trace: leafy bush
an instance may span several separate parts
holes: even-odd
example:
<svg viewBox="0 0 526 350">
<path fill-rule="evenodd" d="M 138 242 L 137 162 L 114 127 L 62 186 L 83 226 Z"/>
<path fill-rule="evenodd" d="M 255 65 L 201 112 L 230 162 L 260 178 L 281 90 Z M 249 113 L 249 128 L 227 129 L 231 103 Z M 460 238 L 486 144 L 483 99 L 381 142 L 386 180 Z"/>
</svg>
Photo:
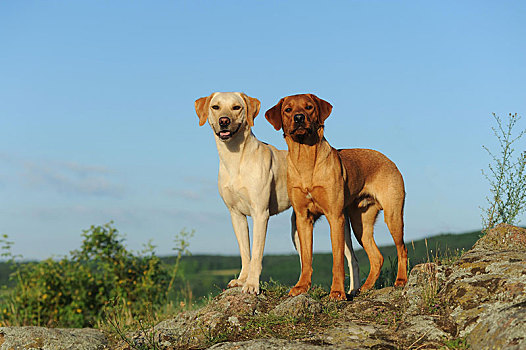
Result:
<svg viewBox="0 0 526 350">
<path fill-rule="evenodd" d="M 153 246 L 149 245 L 144 251 L 136 255 L 127 251 L 117 230 L 109 223 L 102 226 L 94 226 L 83 232 L 83 241 L 80 249 L 71 252 L 69 257 L 65 257 L 59 260 L 48 259 L 40 262 L 20 265 L 12 276 L 17 282 L 15 287 L 4 294 L 0 314 L 2 325 L 27 325 L 73 327 L 93 326 L 102 321 L 115 305 L 124 309 L 126 313 L 134 317 L 140 317 L 158 309 L 165 303 L 168 296 L 168 287 L 173 280 L 170 274 L 153 251 Z"/>
</svg>

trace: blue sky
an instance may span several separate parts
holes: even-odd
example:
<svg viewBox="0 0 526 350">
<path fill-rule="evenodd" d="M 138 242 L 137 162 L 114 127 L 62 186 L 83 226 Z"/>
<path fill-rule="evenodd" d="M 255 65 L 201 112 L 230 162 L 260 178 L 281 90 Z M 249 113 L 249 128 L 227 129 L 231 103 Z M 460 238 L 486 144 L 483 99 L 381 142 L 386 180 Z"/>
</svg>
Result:
<svg viewBox="0 0 526 350">
<path fill-rule="evenodd" d="M 526 115 L 526 1 L 40 1 L 1 1 L 0 10 L 0 232 L 15 242 L 14 252 L 31 259 L 62 255 L 79 247 L 81 230 L 113 220 L 131 249 L 140 250 L 142 244 L 152 239 L 158 254 L 170 254 L 174 234 L 184 228 L 196 230 L 189 249 L 194 253 L 239 254 L 228 212 L 217 192 L 218 155 L 209 125 L 199 127 L 193 101 L 214 91 L 243 91 L 263 103 L 252 132 L 259 138 L 285 150 L 284 139 L 263 119 L 264 112 L 284 96 L 304 92 L 315 93 L 335 106 L 326 124 L 326 138 L 335 148 L 358 147 L 378 149 L 395 161 L 404 176 L 407 194 L 405 216 L 407 241 L 445 232 L 459 232 L 481 228 L 480 208 L 489 189 L 480 172 L 490 160 L 481 145 L 495 149 L 496 143 L 491 131 L 491 112 L 504 116 L 511 112 Z M 289 212 L 271 218 L 265 253 L 290 253 Z M 316 251 L 330 251 L 327 221 L 316 225 L 314 246 Z M 376 240 L 380 245 L 392 242 L 381 217 L 376 226 Z M 524 139 L 518 149 L 525 149 Z"/>
</svg>

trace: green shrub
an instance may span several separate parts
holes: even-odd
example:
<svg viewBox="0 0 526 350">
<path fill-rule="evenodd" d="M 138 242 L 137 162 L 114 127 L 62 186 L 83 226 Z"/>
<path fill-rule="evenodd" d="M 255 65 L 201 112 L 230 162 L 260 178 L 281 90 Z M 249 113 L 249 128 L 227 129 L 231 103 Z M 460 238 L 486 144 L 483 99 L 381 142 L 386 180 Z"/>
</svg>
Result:
<svg viewBox="0 0 526 350">
<path fill-rule="evenodd" d="M 69 257 L 65 257 L 59 260 L 48 259 L 40 262 L 20 265 L 12 275 L 16 282 L 16 286 L 4 294 L 2 302 L 1 319 L 2 325 L 22 325 L 76 327 L 93 326 L 102 321 L 115 304 L 123 308 L 126 313 L 133 317 L 143 316 L 161 307 L 166 301 L 171 276 L 153 251 L 153 246 L 149 245 L 144 251 L 136 255 L 127 251 L 117 230 L 109 223 L 102 226 L 93 226 L 82 233 L 83 241 L 80 249 L 71 252 Z"/>
<path fill-rule="evenodd" d="M 498 223 L 516 224 L 518 216 L 526 210 L 526 151 L 522 151 L 518 157 L 514 158 L 514 146 L 526 132 L 526 128 L 515 134 L 514 129 L 521 117 L 516 114 L 509 114 L 506 125 L 503 125 L 502 119 L 493 112 L 493 117 L 497 124 L 497 128 L 492 127 L 493 132 L 498 140 L 500 151 L 500 155 L 495 155 L 488 147 L 483 146 L 493 160 L 488 166 L 489 170 L 489 174 L 482 172 L 485 177 L 489 182 L 491 195 L 487 198 L 488 208 L 482 208 L 483 212 L 482 216 L 483 226 L 484 230 L 491 229 Z"/>
</svg>

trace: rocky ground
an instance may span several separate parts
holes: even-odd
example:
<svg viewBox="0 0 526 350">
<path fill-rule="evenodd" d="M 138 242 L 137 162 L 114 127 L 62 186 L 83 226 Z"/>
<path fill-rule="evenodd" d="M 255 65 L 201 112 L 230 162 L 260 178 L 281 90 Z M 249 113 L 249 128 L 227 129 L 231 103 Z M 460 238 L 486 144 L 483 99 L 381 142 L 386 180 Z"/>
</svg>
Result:
<svg viewBox="0 0 526 350">
<path fill-rule="evenodd" d="M 342 349 L 468 349 L 526 349 L 526 230 L 508 225 L 499 225 L 476 243 L 474 247 L 454 262 L 429 263 L 414 266 L 407 285 L 403 288 L 386 288 L 361 294 L 348 302 L 330 302 L 327 293 L 319 288 L 313 288 L 310 293 L 291 298 L 286 295 L 287 287 L 271 284 L 264 285 L 259 296 L 243 294 L 238 287 L 227 290 L 200 309 L 181 313 L 146 330 L 127 334 L 126 341 L 114 342 L 98 330 L 68 330 L 31 327 L 0 328 L 0 349 L 188 349 L 315 349 L 319 348 Z"/>
</svg>

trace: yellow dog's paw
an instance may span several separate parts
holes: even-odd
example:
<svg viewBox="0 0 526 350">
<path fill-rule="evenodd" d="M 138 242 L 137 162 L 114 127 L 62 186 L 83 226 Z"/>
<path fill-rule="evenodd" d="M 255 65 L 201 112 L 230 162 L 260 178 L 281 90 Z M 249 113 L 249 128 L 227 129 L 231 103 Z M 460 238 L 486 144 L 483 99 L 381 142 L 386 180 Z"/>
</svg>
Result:
<svg viewBox="0 0 526 350">
<path fill-rule="evenodd" d="M 240 279 L 233 279 L 228 283 L 227 287 L 230 288 L 236 287 L 240 287 L 244 286 L 245 283 L 246 282 Z"/>
<path fill-rule="evenodd" d="M 259 294 L 260 290 L 259 289 L 259 282 L 256 283 L 247 281 L 244 285 L 242 289 L 242 290 L 244 293 L 253 294 Z"/>
</svg>

